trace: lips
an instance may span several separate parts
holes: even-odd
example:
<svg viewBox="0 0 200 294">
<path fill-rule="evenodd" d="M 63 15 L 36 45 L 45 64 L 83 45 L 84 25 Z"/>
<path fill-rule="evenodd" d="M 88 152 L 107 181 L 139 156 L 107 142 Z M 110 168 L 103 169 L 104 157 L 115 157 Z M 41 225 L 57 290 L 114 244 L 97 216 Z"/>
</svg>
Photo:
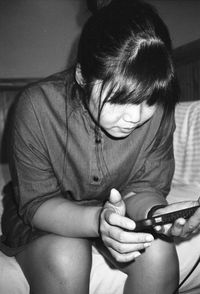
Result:
<svg viewBox="0 0 200 294">
<path fill-rule="evenodd" d="M 137 127 L 133 126 L 135 127 L 127 127 L 115 126 L 109 129 L 111 129 L 120 131 L 124 131 L 129 132 L 135 129 Z"/>
<path fill-rule="evenodd" d="M 121 131 L 127 133 L 128 133 L 132 132 L 135 128 L 136 127 L 132 128 L 120 128 Z"/>
</svg>

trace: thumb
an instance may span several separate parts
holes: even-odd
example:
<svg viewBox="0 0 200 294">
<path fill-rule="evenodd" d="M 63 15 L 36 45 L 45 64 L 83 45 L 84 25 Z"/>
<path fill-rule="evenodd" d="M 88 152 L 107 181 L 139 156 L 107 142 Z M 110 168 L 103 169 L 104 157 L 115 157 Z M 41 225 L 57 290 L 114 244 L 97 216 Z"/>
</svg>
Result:
<svg viewBox="0 0 200 294">
<path fill-rule="evenodd" d="M 118 190 L 117 190 L 113 188 L 113 190 L 112 188 L 110 194 L 109 198 L 109 202 L 114 205 L 119 206 L 117 205 L 121 205 L 122 198 L 121 195 Z"/>
<path fill-rule="evenodd" d="M 117 190 L 113 188 L 110 193 L 109 202 L 112 206 L 114 208 L 115 212 L 121 215 L 125 215 L 125 211 L 126 211 L 124 200 L 123 202 L 121 195 L 118 190 Z"/>
</svg>

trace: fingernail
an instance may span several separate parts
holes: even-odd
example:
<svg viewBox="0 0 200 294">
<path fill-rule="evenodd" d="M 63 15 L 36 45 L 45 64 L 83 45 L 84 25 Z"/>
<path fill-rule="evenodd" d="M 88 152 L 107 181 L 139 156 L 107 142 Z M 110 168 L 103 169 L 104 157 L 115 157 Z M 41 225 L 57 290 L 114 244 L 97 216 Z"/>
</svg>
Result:
<svg viewBox="0 0 200 294">
<path fill-rule="evenodd" d="M 162 228 L 161 226 L 157 226 L 153 228 L 155 229 L 154 230 L 158 232 L 160 232 Z"/>
<path fill-rule="evenodd" d="M 184 225 L 186 222 L 186 220 L 182 218 L 180 220 L 179 218 L 178 224 L 180 227 Z"/>
<path fill-rule="evenodd" d="M 134 230 L 135 228 L 135 223 L 129 223 L 128 226 L 129 231 L 130 230 Z"/>
<path fill-rule="evenodd" d="M 176 226 L 179 228 L 183 227 L 183 223 L 182 225 L 179 221 L 178 223 L 177 221 Z"/>
<path fill-rule="evenodd" d="M 151 246 L 151 243 L 144 243 L 144 247 L 146 248 Z"/>
<path fill-rule="evenodd" d="M 142 254 L 140 252 L 136 252 L 134 256 L 136 258 L 140 256 Z"/>
<path fill-rule="evenodd" d="M 149 236 L 145 236 L 147 237 L 145 238 L 147 242 L 150 242 L 154 240 L 153 236 L 151 235 L 147 235 Z"/>
</svg>

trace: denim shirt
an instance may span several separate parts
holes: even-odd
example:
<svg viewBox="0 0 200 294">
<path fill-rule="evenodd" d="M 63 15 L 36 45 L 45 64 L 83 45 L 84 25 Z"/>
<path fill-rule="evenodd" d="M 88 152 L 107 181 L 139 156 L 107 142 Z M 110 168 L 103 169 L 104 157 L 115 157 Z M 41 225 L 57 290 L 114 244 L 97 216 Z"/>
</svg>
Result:
<svg viewBox="0 0 200 294">
<path fill-rule="evenodd" d="M 166 141 L 166 147 L 161 154 L 151 150 L 154 139 L 160 125 L 163 113 L 162 109 L 158 107 L 152 118 L 143 125 L 133 131 L 128 137 L 121 139 L 113 139 L 101 130 L 99 138 L 96 137 L 95 124 L 87 110 L 79 98 L 74 96 L 70 97 L 68 89 L 69 83 L 66 73 L 62 73 L 28 87 L 19 98 L 15 111 L 12 138 L 12 149 L 10 167 L 16 205 L 15 217 L 8 214 L 5 227 L 3 229 L 7 245 L 11 247 L 18 247 L 23 245 L 42 233 L 32 228 L 32 219 L 39 206 L 50 198 L 63 196 L 73 201 L 90 205 L 102 205 L 109 195 L 111 188 L 116 188 L 125 196 L 131 191 L 135 193 L 133 201 L 133 209 L 136 220 L 149 207 L 159 204 L 166 204 L 165 198 L 169 191 L 174 169 L 174 160 L 172 142 L 172 134 Z M 174 122 L 170 126 L 174 129 Z"/>
</svg>

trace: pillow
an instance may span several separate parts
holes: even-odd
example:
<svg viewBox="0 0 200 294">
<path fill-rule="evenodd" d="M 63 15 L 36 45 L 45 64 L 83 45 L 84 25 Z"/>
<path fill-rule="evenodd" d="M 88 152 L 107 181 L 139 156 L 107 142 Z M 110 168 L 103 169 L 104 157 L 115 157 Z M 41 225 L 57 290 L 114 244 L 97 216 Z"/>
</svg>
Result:
<svg viewBox="0 0 200 294">
<path fill-rule="evenodd" d="M 172 184 L 186 184 L 184 185 L 192 184 L 196 186 L 200 186 L 200 101 L 192 101 L 190 102 L 182 102 L 177 105 L 175 111 L 176 129 L 174 135 L 174 144 L 175 166 L 175 171 Z"/>
</svg>

